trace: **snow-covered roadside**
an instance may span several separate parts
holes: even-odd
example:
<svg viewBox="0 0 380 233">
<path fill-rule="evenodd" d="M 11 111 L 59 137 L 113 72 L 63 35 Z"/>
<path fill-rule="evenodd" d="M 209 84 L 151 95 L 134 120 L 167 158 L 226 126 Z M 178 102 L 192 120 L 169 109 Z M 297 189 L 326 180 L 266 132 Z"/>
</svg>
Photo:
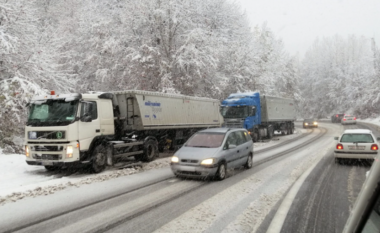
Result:
<svg viewBox="0 0 380 233">
<path fill-rule="evenodd" d="M 0 193 L 0 205 L 10 202 L 14 202 L 27 197 L 32 197 L 52 194 L 58 191 L 74 186 L 78 187 L 85 184 L 89 184 L 95 182 L 100 182 L 145 171 L 158 168 L 169 166 L 170 158 L 162 158 L 149 163 L 143 163 L 141 167 L 118 169 L 109 169 L 99 174 L 79 173 L 64 177 L 58 173 L 47 172 L 44 167 L 38 166 L 28 166 L 25 162 L 24 155 L 16 154 L 8 155 L 0 154 L 0 184 L 1 188 Z"/>
</svg>

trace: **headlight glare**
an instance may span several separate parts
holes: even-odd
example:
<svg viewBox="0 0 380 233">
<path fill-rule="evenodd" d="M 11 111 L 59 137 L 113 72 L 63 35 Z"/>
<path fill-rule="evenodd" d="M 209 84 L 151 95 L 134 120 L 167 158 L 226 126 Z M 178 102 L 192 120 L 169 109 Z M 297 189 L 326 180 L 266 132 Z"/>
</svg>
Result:
<svg viewBox="0 0 380 233">
<path fill-rule="evenodd" d="M 179 162 L 179 158 L 177 156 L 173 156 L 171 159 L 171 162 L 174 163 L 178 163 Z"/>
<path fill-rule="evenodd" d="M 201 164 L 204 165 L 212 165 L 214 161 L 213 159 L 206 159 L 202 161 Z"/>
<path fill-rule="evenodd" d="M 314 122 L 314 125 L 318 125 L 318 123 L 316 122 Z"/>
<path fill-rule="evenodd" d="M 73 154 L 73 146 L 67 146 L 66 155 L 67 158 L 72 158 Z"/>
<path fill-rule="evenodd" d="M 308 125 L 308 123 L 303 123 L 306 125 Z"/>
<path fill-rule="evenodd" d="M 30 156 L 29 149 L 29 148 L 26 144 L 25 149 L 25 154 L 28 158 Z"/>
</svg>

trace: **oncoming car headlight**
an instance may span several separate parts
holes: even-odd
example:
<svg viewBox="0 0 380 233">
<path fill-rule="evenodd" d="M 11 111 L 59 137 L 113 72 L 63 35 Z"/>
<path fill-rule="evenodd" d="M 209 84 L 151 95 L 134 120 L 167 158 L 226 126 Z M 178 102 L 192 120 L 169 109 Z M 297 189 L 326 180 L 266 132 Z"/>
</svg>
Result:
<svg viewBox="0 0 380 233">
<path fill-rule="evenodd" d="M 316 122 L 312 123 L 315 125 L 318 125 L 318 123 Z"/>
<path fill-rule="evenodd" d="M 179 162 L 179 158 L 177 156 L 173 156 L 171 159 L 171 162 L 174 163 L 178 163 Z"/>
<path fill-rule="evenodd" d="M 202 161 L 201 164 L 204 165 L 212 165 L 214 161 L 214 159 L 206 159 Z"/>
<path fill-rule="evenodd" d="M 308 125 L 308 123 L 304 123 L 304 125 Z"/>
</svg>

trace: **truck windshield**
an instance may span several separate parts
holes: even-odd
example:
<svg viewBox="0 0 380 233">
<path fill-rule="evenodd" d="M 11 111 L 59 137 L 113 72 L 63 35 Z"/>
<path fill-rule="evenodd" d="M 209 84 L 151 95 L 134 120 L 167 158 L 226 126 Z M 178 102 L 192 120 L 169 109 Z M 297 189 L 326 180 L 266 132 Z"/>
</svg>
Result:
<svg viewBox="0 0 380 233">
<path fill-rule="evenodd" d="M 30 108 L 27 125 L 34 126 L 56 126 L 67 125 L 74 121 L 77 112 L 79 100 L 67 102 L 64 100 L 51 100 L 51 99 L 42 104 L 32 103 L 30 106 Z"/>
<path fill-rule="evenodd" d="M 250 107 L 248 106 L 224 106 L 222 107 L 221 108 L 221 115 L 225 118 L 245 118 L 249 116 L 250 114 Z"/>
</svg>

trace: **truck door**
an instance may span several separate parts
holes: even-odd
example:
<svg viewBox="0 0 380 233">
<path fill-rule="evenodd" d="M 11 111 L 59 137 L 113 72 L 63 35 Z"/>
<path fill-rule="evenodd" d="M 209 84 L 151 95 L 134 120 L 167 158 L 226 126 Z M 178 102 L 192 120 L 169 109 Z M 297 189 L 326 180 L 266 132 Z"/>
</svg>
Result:
<svg viewBox="0 0 380 233">
<path fill-rule="evenodd" d="M 89 149 L 91 143 L 94 138 L 101 135 L 100 128 L 100 121 L 98 111 L 97 102 L 95 101 L 82 101 L 80 107 L 80 115 L 78 131 L 80 145 L 80 149 L 81 151 L 85 151 Z"/>
</svg>

